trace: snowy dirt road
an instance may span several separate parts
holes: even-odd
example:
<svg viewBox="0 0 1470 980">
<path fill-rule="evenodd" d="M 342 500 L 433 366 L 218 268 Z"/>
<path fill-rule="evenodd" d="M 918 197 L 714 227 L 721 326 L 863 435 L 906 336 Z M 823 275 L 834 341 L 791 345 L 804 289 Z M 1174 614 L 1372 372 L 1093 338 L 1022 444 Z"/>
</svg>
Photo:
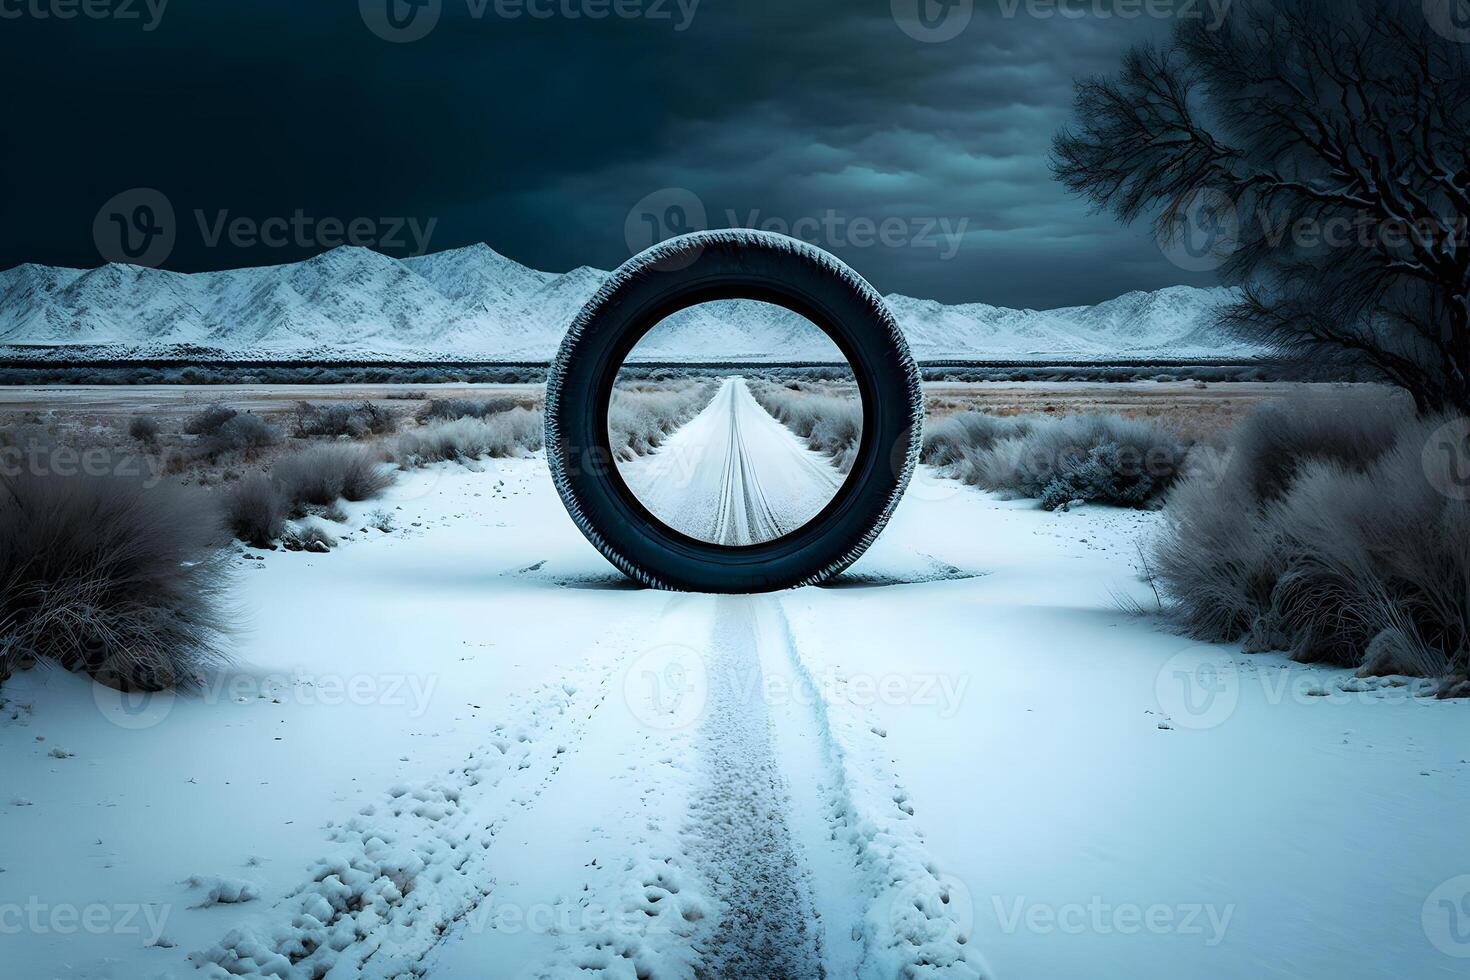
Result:
<svg viewBox="0 0 1470 980">
<path fill-rule="evenodd" d="M 351 506 L 332 554 L 240 553 L 236 661 L 195 695 L 127 699 L 67 673 L 27 671 L 0 690 L 0 972 L 22 978 L 396 978 L 649 977 L 1349 978 L 1462 976 L 1470 941 L 1455 913 L 1470 897 L 1470 858 L 1457 815 L 1470 811 L 1468 705 L 1416 697 L 1412 688 L 1188 641 L 1120 607 L 1119 597 L 1152 603 L 1135 567 L 1134 541 L 1157 526 L 1157 515 L 1089 508 L 1054 515 L 963 488 L 923 470 L 875 547 L 832 585 L 752 598 L 678 595 L 633 588 L 590 548 L 563 511 L 540 458 L 414 472 L 383 501 Z M 365 514 L 382 506 L 397 518 L 395 531 L 366 530 Z"/>
<path fill-rule="evenodd" d="M 835 494 L 844 477 L 825 457 L 806 448 L 792 432 L 769 415 L 753 398 L 744 377 L 729 377 L 702 412 L 672 435 L 657 453 L 619 464 L 622 476 L 647 509 L 670 526 L 700 540 L 729 545 L 743 545 L 771 540 L 798 528 L 818 513 Z"/>
</svg>

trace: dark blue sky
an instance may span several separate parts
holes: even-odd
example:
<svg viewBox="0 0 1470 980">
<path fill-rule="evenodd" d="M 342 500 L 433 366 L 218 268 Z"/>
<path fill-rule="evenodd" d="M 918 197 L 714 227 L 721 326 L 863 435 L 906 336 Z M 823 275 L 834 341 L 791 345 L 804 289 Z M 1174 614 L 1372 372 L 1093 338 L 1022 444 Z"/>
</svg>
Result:
<svg viewBox="0 0 1470 980">
<path fill-rule="evenodd" d="M 1189 276 L 1164 260 L 1145 227 L 1122 230 L 1050 181 L 1045 163 L 1050 137 L 1069 116 L 1073 77 L 1113 70 L 1125 46 L 1169 29 L 1169 19 L 1107 17 L 1108 4 L 1078 0 L 1066 18 L 1026 0 L 992 0 L 963 22 L 964 0 L 947 9 L 929 0 L 930 28 L 894 16 L 909 0 L 413 0 L 392 0 L 396 21 L 386 19 L 388 0 L 167 0 L 93 0 L 114 16 L 57 18 L 60 0 L 0 0 L 0 67 L 7 94 L 0 268 L 26 261 L 84 266 L 101 263 L 93 225 L 104 202 L 134 187 L 157 188 L 174 208 L 177 235 L 162 266 L 187 271 L 295 260 L 333 244 L 331 219 L 358 223 L 367 240 L 393 255 L 413 251 L 419 240 L 392 219 L 412 218 L 434 251 L 482 240 L 520 261 L 551 270 L 619 264 L 656 222 L 733 224 L 791 229 L 839 254 L 881 288 L 939 299 L 1044 307 L 1101 300 L 1130 289 L 1213 280 Z M 269 220 L 299 216 L 306 224 L 268 246 L 249 233 Z"/>
</svg>

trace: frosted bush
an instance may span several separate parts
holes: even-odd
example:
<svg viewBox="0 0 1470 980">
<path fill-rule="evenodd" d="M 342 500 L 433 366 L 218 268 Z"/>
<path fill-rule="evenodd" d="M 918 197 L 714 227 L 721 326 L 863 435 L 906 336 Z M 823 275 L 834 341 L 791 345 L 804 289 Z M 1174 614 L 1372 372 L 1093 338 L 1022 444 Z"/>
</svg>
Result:
<svg viewBox="0 0 1470 980">
<path fill-rule="evenodd" d="M 363 447 L 347 445 L 320 445 L 280 460 L 275 466 L 274 475 L 289 502 L 298 509 L 304 504 L 327 506 L 342 498 L 352 501 L 366 500 L 379 494 L 393 482 L 393 476 L 373 451 Z"/>
<path fill-rule="evenodd" d="M 416 413 L 420 423 L 441 420 L 450 420 L 462 418 L 473 418 L 482 419 L 508 411 L 518 406 L 514 400 L 502 397 L 480 400 L 458 399 L 431 399 Z"/>
<path fill-rule="evenodd" d="M 952 476 L 1007 498 L 1035 498 L 1049 510 L 1077 500 L 1130 507 L 1146 507 L 1162 495 L 1182 471 L 1190 446 L 1173 432 L 1149 422 L 1111 415 L 1089 414 L 1059 418 L 1037 417 L 980 421 L 986 416 L 960 417 L 941 427 L 933 442 L 926 439 L 926 454 Z"/>
<path fill-rule="evenodd" d="M 136 416 L 130 422 L 128 431 L 130 437 L 142 444 L 150 447 L 156 445 L 160 432 L 160 426 L 156 419 L 146 416 Z"/>
<path fill-rule="evenodd" d="M 750 385 L 751 394 L 766 411 L 806 442 L 808 448 L 826 455 L 841 472 L 849 471 L 855 459 L 862 433 L 862 403 L 856 389 L 829 385 L 811 385 L 796 383 L 785 385 L 768 382 L 758 382 Z"/>
<path fill-rule="evenodd" d="M 39 476 L 25 472 L 13 477 L 0 476 L 0 677 L 27 661 L 44 661 L 91 674 L 103 683 L 124 689 L 154 690 L 195 684 L 199 671 L 222 660 L 219 643 L 225 624 L 220 602 L 227 574 L 220 545 L 219 518 L 204 493 L 166 483 L 155 485 L 116 476 Z"/>
<path fill-rule="evenodd" d="M 1000 439 L 1023 435 L 1031 426 L 1026 418 L 1006 417 L 977 412 L 963 412 L 925 422 L 920 462 L 939 467 L 949 466 L 962 461 L 966 450 L 982 451 L 990 448 Z"/>
<path fill-rule="evenodd" d="M 238 539 L 253 547 L 268 548 L 283 534 L 288 505 L 280 486 L 263 474 L 256 473 L 245 477 L 225 491 L 225 518 L 227 526 Z"/>
<path fill-rule="evenodd" d="M 440 461 L 459 461 L 489 457 L 509 457 L 522 456 L 543 448 L 543 424 L 541 414 L 521 407 L 516 407 L 484 418 L 465 417 L 434 423 L 420 429 L 404 433 L 399 437 L 395 455 L 400 462 L 409 466 L 421 466 Z"/>
<path fill-rule="evenodd" d="M 211 460 L 232 453 L 241 453 L 248 457 L 279 442 L 279 432 L 258 416 L 246 413 L 237 413 L 201 435 L 197 445 L 197 453 Z"/>
<path fill-rule="evenodd" d="M 1439 491 L 1450 474 L 1435 471 L 1455 462 L 1425 455 L 1424 448 L 1445 419 L 1415 420 L 1379 395 L 1368 395 L 1362 403 L 1346 406 L 1340 399 L 1295 403 L 1297 417 L 1285 423 L 1279 408 L 1239 426 L 1226 445 L 1231 464 L 1222 477 L 1190 474 L 1170 496 L 1165 530 L 1151 550 L 1159 586 L 1184 630 L 1200 639 L 1244 643 L 1249 650 L 1284 649 L 1300 660 L 1359 667 L 1370 673 L 1463 674 L 1470 668 L 1470 504 Z"/>
<path fill-rule="evenodd" d="M 718 389 L 716 383 L 705 381 L 620 385 L 615 387 L 607 409 L 610 444 L 615 454 L 626 460 L 649 454 L 661 446 L 664 440 L 706 407 Z"/>
<path fill-rule="evenodd" d="M 367 401 L 354 405 L 337 404 L 320 406 L 304 401 L 296 403 L 294 433 L 299 438 L 331 438 L 338 437 L 363 438 L 369 435 L 380 435 L 395 432 L 398 426 L 398 417 L 387 408 Z"/>
</svg>

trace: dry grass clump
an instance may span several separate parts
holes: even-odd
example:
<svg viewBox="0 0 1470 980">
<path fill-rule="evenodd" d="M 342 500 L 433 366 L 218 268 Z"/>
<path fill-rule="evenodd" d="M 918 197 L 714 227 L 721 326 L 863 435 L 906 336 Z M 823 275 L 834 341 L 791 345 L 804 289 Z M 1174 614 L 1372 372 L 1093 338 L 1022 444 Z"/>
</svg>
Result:
<svg viewBox="0 0 1470 980">
<path fill-rule="evenodd" d="M 339 498 L 354 501 L 367 500 L 379 494 L 394 482 L 393 474 L 376 453 L 365 447 L 346 445 L 319 445 L 283 459 L 276 464 L 273 474 L 287 500 L 293 505 L 309 504 L 323 506 L 334 504 Z"/>
<path fill-rule="evenodd" d="M 1470 671 L 1470 504 L 1453 491 L 1468 461 L 1439 451 L 1445 418 L 1419 420 L 1391 395 L 1301 400 L 1267 409 L 1238 428 L 1222 448 L 1227 465 L 1205 468 L 1185 478 L 1169 497 L 1166 529 L 1152 549 L 1157 584 L 1183 628 L 1192 636 L 1213 641 L 1242 642 L 1250 650 L 1285 649 L 1296 659 L 1356 667 L 1369 674 L 1462 675 Z"/>
<path fill-rule="evenodd" d="M 757 381 L 749 386 L 752 395 L 765 410 L 807 443 L 808 447 L 828 457 L 840 472 L 850 472 L 861 440 L 863 415 L 861 399 L 854 386 L 792 382 L 784 385 Z"/>
<path fill-rule="evenodd" d="M 1143 508 L 1156 502 L 1182 472 L 1190 446 L 1173 430 L 1143 419 L 1130 419 L 1115 415 L 1085 414 L 1060 417 L 1040 416 L 1013 418 L 966 413 L 943 418 L 928 426 L 920 459 L 969 484 L 1013 498 L 1036 498 L 1046 510 L 1080 501 Z"/>
<path fill-rule="evenodd" d="M 258 416 L 248 413 L 241 413 L 224 405 L 213 404 L 186 420 L 184 428 L 185 433 L 196 437 L 192 451 L 196 457 L 212 462 L 224 456 L 237 453 L 251 458 L 262 450 L 275 445 L 280 441 L 280 433 Z"/>
<path fill-rule="evenodd" d="M 482 419 L 505 412 L 517 407 L 518 403 L 514 399 L 503 397 L 486 399 L 431 399 L 417 411 L 416 418 L 422 424 L 437 421 L 470 418 Z"/>
<path fill-rule="evenodd" d="M 160 426 L 156 419 L 146 416 L 136 416 L 130 420 L 128 431 L 129 437 L 147 447 L 156 446 L 161 430 Z"/>
<path fill-rule="evenodd" d="M 0 475 L 0 677 L 31 662 L 49 662 L 93 675 L 100 682 L 126 690 L 156 690 L 194 685 L 201 670 L 222 661 L 219 642 L 226 624 L 220 603 L 227 577 L 218 532 L 218 517 L 203 494 L 167 483 L 155 485 L 118 476 L 40 476 L 25 472 L 12 476 Z"/>
<path fill-rule="evenodd" d="M 431 424 L 421 429 L 404 433 L 399 437 L 394 456 L 401 464 L 407 466 L 422 466 L 441 461 L 460 461 L 491 457 L 499 458 L 521 456 L 543 448 L 543 424 L 541 414 L 521 407 L 514 407 L 484 418 L 464 417 Z"/>
<path fill-rule="evenodd" d="M 669 383 L 651 382 L 619 385 L 614 388 L 608 411 L 609 436 L 612 449 L 621 459 L 628 460 L 653 452 L 674 432 L 705 408 L 718 390 L 718 383 L 711 381 L 683 381 Z"/>
<path fill-rule="evenodd" d="M 305 401 L 298 401 L 294 411 L 293 434 L 299 438 L 335 438 L 344 437 L 357 439 L 394 433 L 398 427 L 398 416 L 386 407 L 367 401 L 352 405 L 340 404 L 318 405 Z"/>
<path fill-rule="evenodd" d="M 289 505 L 280 485 L 265 474 L 255 473 L 245 476 L 224 492 L 224 508 L 226 525 L 237 538 L 251 546 L 271 549 L 284 532 Z"/>
<path fill-rule="evenodd" d="M 1007 417 L 979 412 L 962 412 L 925 422 L 920 462 L 939 467 L 951 466 L 964 460 L 966 454 L 989 450 L 997 440 L 1024 435 L 1030 428 L 1030 422 L 1024 418 Z"/>
<path fill-rule="evenodd" d="M 338 501 L 363 501 L 378 496 L 394 482 L 395 472 L 370 448 L 348 444 L 318 445 L 277 461 L 271 474 L 257 473 L 246 475 L 223 492 L 224 525 L 241 541 L 253 547 L 274 548 L 276 541 L 291 537 L 286 518 L 305 516 L 308 507 L 327 508 L 325 515 L 335 520 L 345 516 Z"/>
</svg>

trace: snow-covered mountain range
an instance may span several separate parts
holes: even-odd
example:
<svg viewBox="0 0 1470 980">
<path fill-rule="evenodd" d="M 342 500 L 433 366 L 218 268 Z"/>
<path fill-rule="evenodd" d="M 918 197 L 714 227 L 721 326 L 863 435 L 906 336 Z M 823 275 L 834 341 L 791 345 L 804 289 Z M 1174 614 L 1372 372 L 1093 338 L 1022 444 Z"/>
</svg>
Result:
<svg viewBox="0 0 1470 980">
<path fill-rule="evenodd" d="M 388 361 L 407 360 L 545 361 L 553 356 L 569 322 L 597 290 L 607 273 L 585 266 L 560 275 L 531 269 L 481 244 L 414 258 L 394 259 L 364 248 L 342 247 L 294 264 L 190 274 L 113 264 L 85 271 L 27 264 L 0 273 L 0 353 L 9 358 L 64 359 L 73 357 L 133 359 Z M 1038 311 L 1008 309 L 981 304 L 947 305 L 895 294 L 887 297 L 919 360 L 1096 360 L 1155 358 L 1250 358 L 1260 352 L 1222 335 L 1212 327 L 1212 312 L 1231 295 L 1229 290 L 1180 287 L 1127 294 L 1095 306 Z M 765 304 L 738 302 L 694 308 L 670 319 L 634 353 L 641 359 L 700 360 L 830 360 L 835 349 L 800 318 Z"/>
</svg>

